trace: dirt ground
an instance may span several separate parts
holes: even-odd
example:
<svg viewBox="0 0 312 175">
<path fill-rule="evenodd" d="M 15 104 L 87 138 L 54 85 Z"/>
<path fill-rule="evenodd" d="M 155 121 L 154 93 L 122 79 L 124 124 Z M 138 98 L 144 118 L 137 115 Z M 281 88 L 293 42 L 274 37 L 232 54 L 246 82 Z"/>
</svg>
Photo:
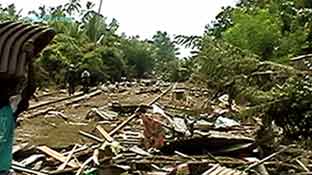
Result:
<svg viewBox="0 0 312 175">
<path fill-rule="evenodd" d="M 193 133 L 189 138 L 184 131 L 180 137 L 176 131 L 173 132 L 167 126 L 166 134 L 163 138 L 166 143 L 160 150 L 161 154 L 152 151 L 152 157 L 144 156 L 137 160 L 138 152 L 128 151 L 136 146 L 145 151 L 147 141 L 153 140 L 146 135 L 147 127 L 153 128 L 154 124 L 147 126 L 144 122 L 144 115 L 140 115 L 142 120 L 133 120 L 113 135 L 113 139 L 127 149 L 121 153 L 115 161 L 116 164 L 129 166 L 132 171 L 150 171 L 143 168 L 148 164 L 155 164 L 166 169 L 165 163 L 168 163 L 170 168 L 174 168 L 179 160 L 181 165 L 186 161 L 190 161 L 189 154 L 193 160 L 200 160 L 199 164 L 203 164 L 204 160 L 208 160 L 215 164 L 216 160 L 226 164 L 228 168 L 237 168 L 248 165 L 245 159 L 240 159 L 245 156 L 260 157 L 254 154 L 256 133 L 259 125 L 257 121 L 242 121 L 233 115 L 229 117 L 225 114 L 231 114 L 220 97 L 216 103 L 212 103 L 210 99 L 214 92 L 188 84 L 177 84 L 173 89 L 156 101 L 157 105 L 170 115 L 170 118 L 181 118 L 185 124 L 189 123 L 184 120 L 191 116 L 191 121 L 196 121 L 196 127 Z M 99 142 L 81 135 L 81 130 L 101 139 L 104 138 L 96 128 L 100 124 L 108 133 L 118 126 L 130 116 L 138 106 L 146 104 L 152 101 L 166 90 L 169 86 L 137 86 L 113 88 L 97 88 L 85 96 L 79 91 L 72 97 L 67 96 L 66 90 L 42 90 L 37 93 L 37 100 L 31 100 L 30 109 L 21 115 L 18 120 L 18 126 L 16 130 L 16 146 L 26 143 L 31 146 L 46 146 L 63 154 L 76 146 L 81 147 L 86 146 L 90 148 Z M 305 163 L 307 167 L 311 168 L 311 152 L 299 147 L 290 150 L 282 156 L 274 158 L 265 164 L 269 172 L 273 175 L 292 170 L 303 172 L 301 165 L 289 167 L 289 163 L 296 164 L 291 157 L 301 156 L 300 161 Z M 128 113 L 118 113 L 114 119 L 104 119 L 95 114 L 93 109 L 97 109 L 102 112 L 112 111 L 113 104 L 119 104 L 128 110 Z M 239 122 L 238 126 L 222 130 L 216 129 L 216 115 L 222 113 L 222 117 L 232 118 Z M 52 155 L 48 155 L 44 160 L 43 167 L 38 160 L 40 169 L 52 172 L 59 166 L 61 162 L 48 158 Z M 83 162 L 95 152 L 92 147 L 91 151 L 80 155 L 78 162 Z M 20 162 L 33 154 L 32 151 L 29 155 L 22 157 L 16 156 Z M 241 107 L 234 105 L 234 110 L 239 111 Z M 286 164 L 280 166 L 281 160 L 286 160 Z M 211 158 L 210 152 L 215 153 L 216 157 Z M 186 155 L 176 155 L 176 151 Z M 178 98 L 181 91 L 185 94 Z M 186 130 L 191 131 L 190 127 L 186 126 Z M 207 169 L 210 165 L 202 165 Z M 99 171 L 104 167 L 97 167 Z M 158 120 L 156 113 L 154 118 Z M 162 119 L 170 123 L 168 119 Z M 162 124 L 162 130 L 166 127 Z M 223 109 L 228 111 L 223 113 Z M 102 175 L 108 173 L 98 173 Z M 150 111 L 144 114 L 148 115 Z"/>
<path fill-rule="evenodd" d="M 93 120 L 87 120 L 86 117 L 91 108 L 107 108 L 113 102 L 117 101 L 121 104 L 126 105 L 135 105 L 147 103 L 159 95 L 161 93 L 148 93 L 136 94 L 137 91 L 143 87 L 132 87 L 130 88 L 124 88 L 123 92 L 103 92 L 99 95 L 90 98 L 70 105 L 65 105 L 66 101 L 44 106 L 25 112 L 20 118 L 19 125 L 16 130 L 16 144 L 25 143 L 29 143 L 33 145 L 46 145 L 52 147 L 64 147 L 75 144 L 83 144 L 92 142 L 92 140 L 82 137 L 79 133 L 80 130 L 92 133 L 97 123 Z M 205 98 L 204 96 L 187 95 L 192 98 L 187 101 L 179 101 L 173 100 L 172 93 L 169 93 L 160 99 L 159 103 L 169 108 L 171 107 L 185 109 L 193 112 L 196 111 L 200 112 L 201 106 Z M 44 92 L 40 91 L 38 94 L 39 101 L 31 100 L 30 106 L 66 97 L 68 96 L 65 90 L 51 90 L 48 92 Z M 71 118 L 69 122 L 58 116 L 49 114 L 35 115 L 39 112 L 51 108 L 55 111 L 61 112 L 69 118 Z M 102 125 L 107 131 L 121 122 L 119 121 L 103 124 Z M 166 89 L 165 87 L 160 89 L 162 90 Z"/>
</svg>

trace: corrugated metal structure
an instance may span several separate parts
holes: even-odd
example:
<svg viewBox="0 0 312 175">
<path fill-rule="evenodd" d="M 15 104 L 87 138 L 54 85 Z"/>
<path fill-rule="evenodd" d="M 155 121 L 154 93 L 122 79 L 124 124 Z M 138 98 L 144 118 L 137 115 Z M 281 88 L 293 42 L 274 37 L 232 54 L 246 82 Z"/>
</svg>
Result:
<svg viewBox="0 0 312 175">
<path fill-rule="evenodd" d="M 0 78 L 20 77 L 24 75 L 27 69 L 27 65 L 42 49 L 46 47 L 56 34 L 54 30 L 45 26 L 34 24 L 19 22 L 14 22 L 9 21 L 0 23 Z"/>
</svg>

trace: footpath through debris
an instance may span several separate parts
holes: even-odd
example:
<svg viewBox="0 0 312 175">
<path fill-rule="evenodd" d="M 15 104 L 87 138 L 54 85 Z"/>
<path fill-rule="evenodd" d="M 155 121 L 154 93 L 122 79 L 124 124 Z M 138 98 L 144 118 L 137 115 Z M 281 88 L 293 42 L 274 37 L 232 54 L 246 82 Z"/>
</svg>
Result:
<svg viewBox="0 0 312 175">
<path fill-rule="evenodd" d="M 235 105 L 229 110 L 225 94 L 213 103 L 206 103 L 211 92 L 203 88 L 190 88 L 183 84 L 172 83 L 162 83 L 150 81 L 142 81 L 138 83 L 125 82 L 118 86 L 110 85 L 95 88 L 88 94 L 77 93 L 73 96 L 67 96 L 65 91 L 40 91 L 37 95 L 37 101 L 33 101 L 28 111 L 21 116 L 18 123 L 16 142 L 13 152 L 14 156 L 13 169 L 20 174 L 34 174 L 38 175 L 59 174 L 81 174 L 114 175 L 122 174 L 175 175 L 236 175 L 259 174 L 263 175 L 274 174 L 311 174 L 312 164 L 312 153 L 294 145 L 281 145 L 269 155 L 264 155 L 256 141 L 256 132 L 260 124 L 257 119 L 243 121 L 230 114 L 240 111 L 240 107 Z"/>
</svg>

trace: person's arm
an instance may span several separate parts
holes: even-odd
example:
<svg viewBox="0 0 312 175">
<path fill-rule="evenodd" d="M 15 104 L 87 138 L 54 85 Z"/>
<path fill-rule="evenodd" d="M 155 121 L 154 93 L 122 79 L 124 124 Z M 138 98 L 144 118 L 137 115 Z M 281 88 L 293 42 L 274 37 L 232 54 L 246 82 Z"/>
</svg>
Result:
<svg viewBox="0 0 312 175">
<path fill-rule="evenodd" d="M 36 90 L 35 73 L 33 65 L 32 64 L 29 68 L 28 77 L 28 79 L 26 87 L 22 90 L 21 97 L 21 101 L 19 103 L 17 107 L 17 109 L 14 114 L 14 115 L 17 120 L 18 115 L 23 112 L 26 111 L 29 105 L 29 101 L 34 94 Z"/>
</svg>

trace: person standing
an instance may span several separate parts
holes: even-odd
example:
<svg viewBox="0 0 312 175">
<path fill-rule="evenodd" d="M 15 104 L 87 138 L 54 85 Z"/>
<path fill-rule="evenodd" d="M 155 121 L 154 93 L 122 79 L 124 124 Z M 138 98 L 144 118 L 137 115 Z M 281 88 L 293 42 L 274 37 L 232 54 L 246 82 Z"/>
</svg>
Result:
<svg viewBox="0 0 312 175">
<path fill-rule="evenodd" d="M 11 90 L 15 88 L 17 85 L 17 81 L 15 80 L 11 80 L 6 83 L 0 87 L 0 175 L 4 175 L 9 174 L 10 167 L 11 167 L 12 156 L 13 136 L 14 136 L 15 120 L 14 111 L 10 103 L 10 99 L 13 94 Z M 18 102 L 20 97 L 16 96 L 14 100 L 16 104 Z"/>
<path fill-rule="evenodd" d="M 90 79 L 90 75 L 89 71 L 85 70 L 84 70 L 81 75 L 81 80 L 83 88 L 83 92 L 86 93 L 90 92 L 89 91 Z"/>
<path fill-rule="evenodd" d="M 77 79 L 76 81 L 76 76 L 77 72 L 75 66 L 72 64 L 70 64 L 68 69 L 66 73 L 65 74 L 65 79 L 66 85 L 68 89 L 68 93 L 70 96 L 74 94 L 75 92 L 76 83 Z"/>
<path fill-rule="evenodd" d="M 30 99 L 36 91 L 35 71 L 33 62 L 34 58 L 42 49 L 46 47 L 56 34 L 53 30 L 47 29 L 41 32 L 36 26 L 24 34 L 25 35 L 29 34 L 29 38 L 23 41 L 23 47 L 17 47 L 14 45 L 7 45 L 20 50 L 15 50 L 25 55 L 24 60 L 18 55 L 14 57 L 10 55 L 12 57 L 7 57 L 0 54 L 0 66 L 1 70 L 0 75 L 0 82 L 2 82 L 0 88 L 0 175 L 11 175 L 16 173 L 10 172 L 12 161 L 12 152 L 14 137 L 14 129 L 15 131 L 17 116 L 28 108 Z M 10 25 L 15 22 L 7 22 L 0 25 L 0 27 L 6 27 L 6 33 L 11 31 Z M 5 64 L 5 59 L 17 60 L 7 65 Z M 32 24 L 27 25 L 23 24 L 23 27 L 28 28 Z M 0 37 L 1 41 L 2 37 L 7 35 L 3 34 Z M 24 31 L 24 28 L 19 29 Z M 14 39 L 19 40 L 20 38 L 16 38 Z M 30 33 L 34 35 L 33 37 Z M 11 69 L 13 67 L 16 69 Z"/>
</svg>

